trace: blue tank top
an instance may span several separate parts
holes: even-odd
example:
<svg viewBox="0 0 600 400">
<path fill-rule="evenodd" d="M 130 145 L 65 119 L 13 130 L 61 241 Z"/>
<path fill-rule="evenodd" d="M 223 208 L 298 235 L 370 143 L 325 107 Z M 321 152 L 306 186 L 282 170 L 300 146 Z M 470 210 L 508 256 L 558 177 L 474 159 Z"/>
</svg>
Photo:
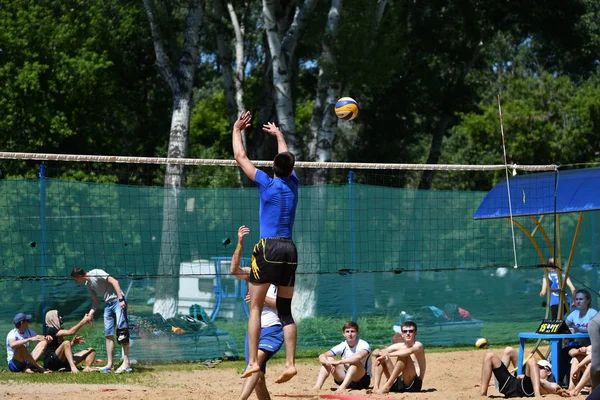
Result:
<svg viewBox="0 0 600 400">
<path fill-rule="evenodd" d="M 550 281 L 550 289 L 555 290 L 559 289 L 558 274 L 556 270 L 554 271 L 549 271 L 548 273 L 548 277 Z M 550 295 L 550 304 L 551 306 L 560 304 L 559 303 L 559 293 L 557 292 L 551 292 Z M 563 272 L 562 278 L 565 279 L 565 275 Z M 542 278 L 545 279 L 545 273 Z"/>
<path fill-rule="evenodd" d="M 259 218 L 260 224 L 260 238 L 276 237 L 281 238 L 291 239 L 298 198 L 298 190 L 299 182 L 295 172 L 288 178 L 271 178 L 266 173 L 261 170 L 256 170 L 255 181 L 258 185 L 260 200 Z"/>
</svg>

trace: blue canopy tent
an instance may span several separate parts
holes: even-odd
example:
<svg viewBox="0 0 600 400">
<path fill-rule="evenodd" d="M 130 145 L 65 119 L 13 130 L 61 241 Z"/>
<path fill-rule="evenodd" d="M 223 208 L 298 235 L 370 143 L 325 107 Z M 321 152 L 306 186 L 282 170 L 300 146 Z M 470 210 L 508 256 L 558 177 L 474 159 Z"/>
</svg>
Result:
<svg viewBox="0 0 600 400">
<path fill-rule="evenodd" d="M 561 170 L 511 177 L 508 182 L 504 180 L 491 189 L 481 203 L 473 216 L 476 220 L 503 218 L 520 228 L 531 241 L 537 252 L 541 263 L 545 264 L 545 259 L 541 249 L 536 240 L 535 235 L 539 232 L 546 242 L 558 266 L 562 265 L 560 231 L 560 214 L 579 212 L 577 223 L 569 256 L 564 272 L 568 276 L 574 254 L 584 212 L 600 210 L 600 168 Z M 541 223 L 545 215 L 553 215 L 554 221 L 556 248 Z M 535 227 L 531 232 L 517 218 L 528 217 L 535 223 Z M 564 282 L 560 282 L 561 288 L 561 298 L 564 302 Z M 510 209 L 509 206 L 509 188 L 510 190 Z M 563 310 L 560 306 L 560 318 Z"/>
<path fill-rule="evenodd" d="M 572 170 L 540 173 L 520 176 L 516 176 L 510 179 L 510 184 L 512 212 L 513 217 L 550 214 L 592 211 L 600 209 L 600 168 Z M 477 219 L 505 218 L 510 216 L 508 201 L 507 183 L 505 179 L 492 189 L 485 197 L 472 218 Z"/>
</svg>

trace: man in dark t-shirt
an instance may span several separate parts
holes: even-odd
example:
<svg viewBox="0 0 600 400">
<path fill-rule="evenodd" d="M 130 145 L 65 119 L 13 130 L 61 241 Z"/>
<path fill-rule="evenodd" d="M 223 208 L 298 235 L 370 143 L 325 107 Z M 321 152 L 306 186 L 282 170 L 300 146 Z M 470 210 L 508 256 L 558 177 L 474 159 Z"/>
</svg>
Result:
<svg viewBox="0 0 600 400">
<path fill-rule="evenodd" d="M 272 283 L 278 287 L 276 305 L 283 328 L 286 347 L 286 363 L 284 371 L 275 382 L 279 383 L 286 382 L 296 375 L 295 356 L 297 335 L 296 326 L 292 316 L 291 306 L 298 260 L 296 247 L 292 239 L 292 232 L 298 198 L 299 180 L 294 172 L 295 158 L 288 150 L 284 135 L 274 123 L 263 124 L 263 130 L 277 139 L 278 153 L 273 162 L 274 177 L 270 178 L 266 173 L 257 169 L 248 158 L 242 142 L 241 132 L 250 126 L 251 116 L 249 112 L 242 112 L 234 124 L 232 135 L 233 152 L 236 161 L 248 178 L 257 183 L 259 189 L 260 201 L 259 217 L 260 223 L 260 241 L 255 245 L 252 255 L 251 272 L 249 278 L 250 306 L 250 315 L 248 325 L 248 365 L 241 377 L 244 378 L 260 371 L 260 366 L 257 360 L 261 312 L 267 291 Z"/>
</svg>

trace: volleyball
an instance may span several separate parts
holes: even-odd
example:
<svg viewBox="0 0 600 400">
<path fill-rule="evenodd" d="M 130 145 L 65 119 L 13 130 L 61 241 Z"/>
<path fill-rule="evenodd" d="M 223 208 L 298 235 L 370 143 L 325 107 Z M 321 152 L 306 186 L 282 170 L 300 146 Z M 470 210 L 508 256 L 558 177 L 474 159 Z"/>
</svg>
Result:
<svg viewBox="0 0 600 400">
<path fill-rule="evenodd" d="M 345 120 L 351 120 L 355 118 L 358 114 L 358 107 L 357 102 L 353 99 L 349 97 L 342 97 L 336 102 L 335 107 L 335 112 L 338 118 Z"/>
<path fill-rule="evenodd" d="M 476 339 L 475 346 L 480 349 L 486 348 L 488 344 L 487 339 L 483 338 Z"/>
</svg>

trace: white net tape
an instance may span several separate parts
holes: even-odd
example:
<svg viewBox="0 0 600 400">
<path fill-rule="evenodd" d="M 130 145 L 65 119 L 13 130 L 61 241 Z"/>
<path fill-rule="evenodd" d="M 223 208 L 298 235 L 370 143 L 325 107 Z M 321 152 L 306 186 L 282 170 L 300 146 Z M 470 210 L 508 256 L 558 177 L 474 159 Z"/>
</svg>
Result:
<svg viewBox="0 0 600 400">
<path fill-rule="evenodd" d="M 0 159 L 12 159 L 27 160 L 50 161 L 111 163 L 179 165 L 233 166 L 237 165 L 235 160 L 176 158 L 142 157 L 86 155 L 4 152 L 0 152 Z M 505 169 L 527 171 L 558 171 L 558 165 L 520 165 L 516 164 L 502 165 L 460 165 L 438 164 L 401 164 L 334 162 L 312 162 L 298 161 L 295 165 L 299 168 L 307 168 L 320 169 L 333 168 L 356 169 L 387 170 L 435 170 L 458 171 L 489 171 Z M 272 161 L 252 161 L 258 167 L 268 167 L 272 166 Z"/>
</svg>

